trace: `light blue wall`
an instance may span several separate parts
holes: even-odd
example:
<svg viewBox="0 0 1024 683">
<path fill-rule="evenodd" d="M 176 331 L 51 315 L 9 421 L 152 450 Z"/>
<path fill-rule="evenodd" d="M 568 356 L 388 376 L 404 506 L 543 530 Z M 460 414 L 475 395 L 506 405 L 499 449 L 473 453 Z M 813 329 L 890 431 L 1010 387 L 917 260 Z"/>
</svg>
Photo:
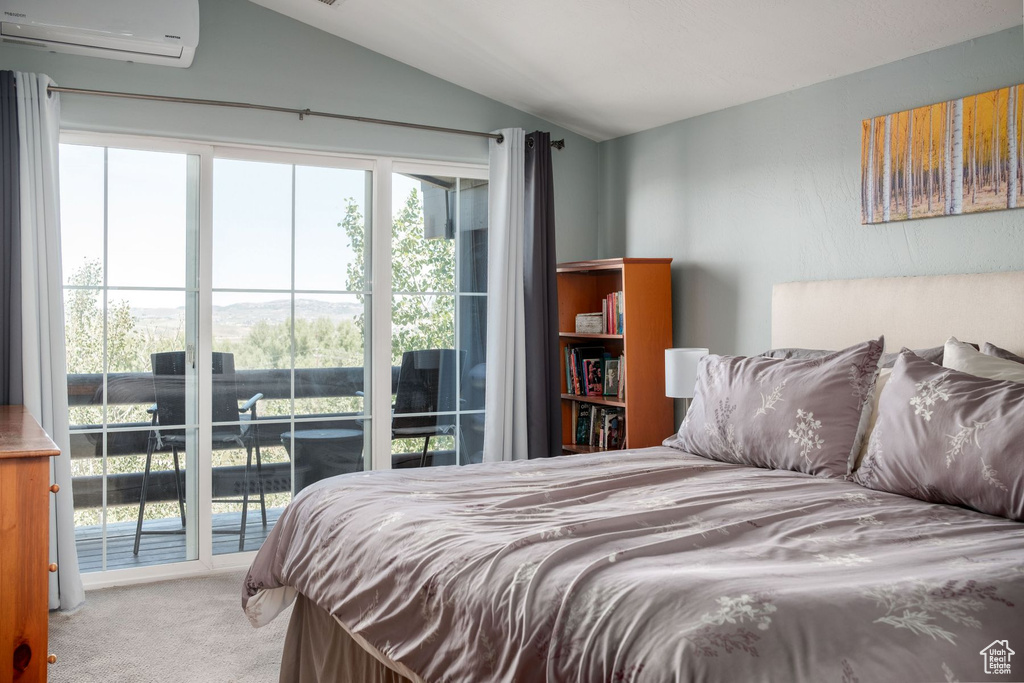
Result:
<svg viewBox="0 0 1024 683">
<path fill-rule="evenodd" d="M 680 346 L 706 346 L 719 353 L 756 353 L 770 346 L 770 299 L 772 283 L 801 280 L 977 272 L 1024 269 L 1024 209 L 869 226 L 860 225 L 860 161 L 861 119 L 1024 82 L 1024 42 L 1020 27 L 796 91 L 602 143 L 599 217 L 602 255 L 673 257 L 675 343 Z"/>
<path fill-rule="evenodd" d="M 551 131 L 553 139 L 566 138 L 566 149 L 553 152 L 558 259 L 563 260 L 593 258 L 597 251 L 597 144 L 532 116 L 244 0 L 201 0 L 201 39 L 193 65 L 188 70 L 50 53 L 37 49 L 0 44 L 0 68 L 49 74 L 59 85 L 272 104 L 485 131 L 508 127 Z M 321 150 L 391 154 L 407 157 L 477 162 L 487 161 L 487 140 L 324 119 L 302 121 L 280 114 L 65 95 L 62 99 L 62 125 L 69 129 L 149 134 L 214 141 L 243 142 Z"/>
</svg>

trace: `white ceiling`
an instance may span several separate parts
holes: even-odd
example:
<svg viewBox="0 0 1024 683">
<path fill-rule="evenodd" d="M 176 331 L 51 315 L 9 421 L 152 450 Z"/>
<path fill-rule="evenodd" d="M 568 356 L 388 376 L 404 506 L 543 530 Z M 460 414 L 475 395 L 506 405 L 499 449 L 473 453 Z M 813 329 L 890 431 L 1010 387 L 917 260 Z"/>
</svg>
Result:
<svg viewBox="0 0 1024 683">
<path fill-rule="evenodd" d="M 317 0 L 252 0 L 264 6 L 599 141 L 770 96 L 1002 30 L 1022 23 L 1022 0 L 588 0 L 338 0 L 332 8 Z"/>
</svg>

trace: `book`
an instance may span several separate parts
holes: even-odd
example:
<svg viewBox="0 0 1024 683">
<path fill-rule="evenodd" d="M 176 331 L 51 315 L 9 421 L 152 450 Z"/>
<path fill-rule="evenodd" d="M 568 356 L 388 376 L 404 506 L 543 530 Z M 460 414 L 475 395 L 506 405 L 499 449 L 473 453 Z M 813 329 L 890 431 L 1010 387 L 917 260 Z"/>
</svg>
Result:
<svg viewBox="0 0 1024 683">
<path fill-rule="evenodd" d="M 624 391 L 625 393 L 625 372 L 626 370 L 625 355 L 619 357 L 619 375 L 618 398 L 620 401 L 625 400 Z"/>
<path fill-rule="evenodd" d="M 624 291 L 616 291 L 606 295 L 602 304 L 602 309 L 605 334 L 612 334 L 616 335 L 624 333 L 624 310 L 623 306 L 624 298 Z"/>
<path fill-rule="evenodd" d="M 603 358 L 588 358 L 583 361 L 583 373 L 585 380 L 585 395 L 602 395 L 604 390 L 603 377 L 603 366 L 604 362 Z"/>
<path fill-rule="evenodd" d="M 566 376 L 565 393 L 570 394 L 574 393 L 573 388 L 572 368 L 571 361 L 571 350 L 570 345 L 566 345 L 564 350 L 565 362 L 565 370 Z"/>
<path fill-rule="evenodd" d="M 602 445 L 606 448 L 611 449 L 617 449 L 621 448 L 624 442 L 624 430 L 623 430 L 625 419 L 623 414 L 618 410 L 614 411 L 608 411 L 605 417 L 604 442 Z"/>
<path fill-rule="evenodd" d="M 579 404 L 574 443 L 578 445 L 589 443 L 590 423 L 590 416 L 592 408 L 591 404 Z"/>
<path fill-rule="evenodd" d="M 603 375 L 603 385 L 602 394 L 606 396 L 618 396 L 620 389 L 619 368 L 620 364 L 620 360 L 616 358 L 607 358 L 604 360 Z"/>
<path fill-rule="evenodd" d="M 621 291 L 617 293 L 617 307 L 618 333 L 624 334 L 624 292 Z"/>
<path fill-rule="evenodd" d="M 593 447 L 604 450 L 612 450 L 621 449 L 625 443 L 625 414 L 622 408 L 603 407 L 582 403 L 573 406 L 573 444 Z"/>
<path fill-rule="evenodd" d="M 587 360 L 602 359 L 605 355 L 605 348 L 598 346 L 570 346 L 566 348 L 568 353 L 567 386 L 568 393 L 575 395 L 589 395 L 586 381 L 588 376 L 584 365 Z M 601 389 L 596 393 L 600 395 Z"/>
</svg>

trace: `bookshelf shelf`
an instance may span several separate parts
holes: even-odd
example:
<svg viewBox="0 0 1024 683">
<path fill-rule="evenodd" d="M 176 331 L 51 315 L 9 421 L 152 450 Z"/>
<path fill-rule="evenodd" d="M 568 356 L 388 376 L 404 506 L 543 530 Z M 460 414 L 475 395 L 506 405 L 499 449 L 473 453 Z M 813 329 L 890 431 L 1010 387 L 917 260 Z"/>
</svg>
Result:
<svg viewBox="0 0 1024 683">
<path fill-rule="evenodd" d="M 615 398 L 607 398 L 602 396 L 592 395 L 584 395 L 562 394 L 561 398 L 565 400 L 581 402 L 613 407 L 626 407 L 626 401 Z"/>
<path fill-rule="evenodd" d="M 562 338 L 575 339 L 593 339 L 616 340 L 622 340 L 625 335 L 617 334 L 584 334 L 568 332 L 559 332 L 559 336 Z"/>
<path fill-rule="evenodd" d="M 577 453 L 581 454 L 586 453 L 607 452 L 609 449 L 596 446 L 582 445 L 567 444 L 563 446 L 563 451 L 570 453 Z"/>
<path fill-rule="evenodd" d="M 640 448 L 657 445 L 675 431 L 673 402 L 664 395 L 664 350 L 672 346 L 671 258 L 620 258 L 564 263 L 557 266 L 563 453 L 587 453 L 608 451 L 613 449 L 576 443 L 576 418 L 586 410 L 593 414 L 618 412 L 624 418 L 625 442 L 617 448 Z M 619 358 L 623 380 L 623 397 L 573 394 L 566 377 L 566 347 L 583 351 L 603 347 L 605 356 Z M 576 334 L 575 327 L 576 314 L 600 312 L 606 295 L 621 292 L 622 334 Z"/>
</svg>

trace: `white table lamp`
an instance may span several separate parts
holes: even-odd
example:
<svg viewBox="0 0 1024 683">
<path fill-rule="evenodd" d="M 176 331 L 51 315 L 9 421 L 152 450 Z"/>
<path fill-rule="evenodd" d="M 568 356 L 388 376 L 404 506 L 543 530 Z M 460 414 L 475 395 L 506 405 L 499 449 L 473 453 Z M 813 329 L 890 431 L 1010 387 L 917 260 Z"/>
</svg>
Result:
<svg viewBox="0 0 1024 683">
<path fill-rule="evenodd" d="M 693 399 L 699 360 L 710 353 L 706 348 L 672 348 L 665 350 L 666 396 L 673 398 Z"/>
</svg>

